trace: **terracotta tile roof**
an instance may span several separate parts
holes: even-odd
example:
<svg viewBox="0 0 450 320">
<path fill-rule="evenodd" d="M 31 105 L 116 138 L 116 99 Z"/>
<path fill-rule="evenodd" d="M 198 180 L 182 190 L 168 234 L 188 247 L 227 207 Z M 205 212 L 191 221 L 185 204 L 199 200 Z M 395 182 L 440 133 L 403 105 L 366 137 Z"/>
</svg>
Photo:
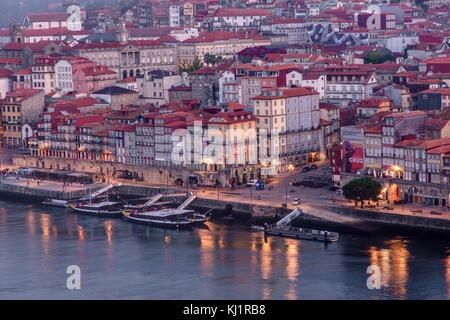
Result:
<svg viewBox="0 0 450 320">
<path fill-rule="evenodd" d="M 67 21 L 67 20 L 69 16 L 67 13 L 30 13 L 26 15 L 26 16 L 30 22 L 40 22 L 59 21 Z"/>
<path fill-rule="evenodd" d="M 268 11 L 261 9 L 251 9 L 247 8 L 243 9 L 235 8 L 220 8 L 215 12 L 214 16 L 218 17 L 239 16 L 270 16 L 270 14 Z"/>
<path fill-rule="evenodd" d="M 0 78 L 6 78 L 10 77 L 13 73 L 11 70 L 3 68 L 0 68 Z"/>
<path fill-rule="evenodd" d="M 377 126 L 372 127 L 365 130 L 365 134 L 366 133 L 381 134 L 382 133 L 382 129 L 381 125 L 377 125 Z"/>
<path fill-rule="evenodd" d="M 199 69 L 192 73 L 195 74 L 203 74 L 214 75 L 215 73 L 215 69 L 210 67 L 204 67 Z"/>
<path fill-rule="evenodd" d="M 26 68 L 28 69 L 23 69 L 14 73 L 13 75 L 31 75 L 32 73 L 31 68 Z"/>
<path fill-rule="evenodd" d="M 12 58 L 4 57 L 0 57 L 0 64 L 20 64 L 22 63 L 22 59 L 20 58 Z"/>
</svg>

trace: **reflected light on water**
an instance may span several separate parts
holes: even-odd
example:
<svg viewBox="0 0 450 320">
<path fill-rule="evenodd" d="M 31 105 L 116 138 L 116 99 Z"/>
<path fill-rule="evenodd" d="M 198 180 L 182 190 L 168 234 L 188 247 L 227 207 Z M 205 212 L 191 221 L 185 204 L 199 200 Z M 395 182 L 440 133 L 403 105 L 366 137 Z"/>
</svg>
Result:
<svg viewBox="0 0 450 320">
<path fill-rule="evenodd" d="M 171 237 L 170 235 L 166 235 L 164 238 L 164 243 L 166 259 L 166 263 L 170 263 L 171 261 Z"/>
<path fill-rule="evenodd" d="M 35 216 L 33 211 L 29 210 L 26 215 L 26 224 L 28 228 L 30 234 L 34 236 L 36 233 Z"/>
<path fill-rule="evenodd" d="M 103 222 L 105 229 L 106 238 L 108 246 L 107 250 L 107 254 L 109 257 L 112 256 L 113 242 L 112 240 L 113 236 L 113 230 L 112 232 L 113 226 L 113 222 L 112 220 L 108 220 L 108 221 Z"/>
<path fill-rule="evenodd" d="M 7 218 L 7 212 L 5 208 L 0 208 L 1 225 L 4 226 L 6 226 L 7 221 L 6 216 Z"/>
<path fill-rule="evenodd" d="M 395 239 L 384 242 L 390 248 L 386 249 L 377 248 L 373 246 L 369 248 L 370 261 L 372 265 L 377 265 L 380 269 L 380 283 L 382 288 L 391 287 L 391 294 L 400 299 L 406 299 L 407 285 L 409 277 L 409 272 L 408 263 L 410 256 L 407 246 L 408 242 L 401 239 Z"/>
<path fill-rule="evenodd" d="M 267 242 L 265 241 L 262 242 L 261 255 L 261 276 L 264 281 L 263 285 L 262 294 L 262 299 L 266 300 L 271 298 L 271 287 L 269 283 L 268 283 L 271 278 L 273 270 L 272 265 L 272 257 L 271 238 L 267 236 Z"/>
<path fill-rule="evenodd" d="M 86 234 L 83 227 L 79 225 L 76 226 L 79 240 L 83 241 L 86 240 Z"/>
<path fill-rule="evenodd" d="M 50 244 L 51 238 L 50 234 L 51 222 L 51 218 L 49 214 L 41 214 L 40 217 L 40 223 L 42 231 L 41 241 L 43 250 L 42 260 L 43 266 L 43 270 L 45 271 L 49 270 L 50 266 L 49 267 L 50 249 Z"/>
<path fill-rule="evenodd" d="M 286 299 L 293 300 L 297 300 L 297 282 L 299 274 L 299 266 L 298 257 L 299 255 L 298 240 L 289 239 L 285 239 L 285 243 L 287 247 L 286 258 L 286 269 L 285 273 L 289 281 L 288 291 L 286 294 Z"/>
<path fill-rule="evenodd" d="M 449 254 L 445 260 L 445 275 L 447 287 L 447 296 L 449 300 L 450 298 L 450 256 Z"/>
<path fill-rule="evenodd" d="M 214 250 L 216 249 L 216 245 L 211 231 L 200 229 L 199 228 L 198 233 L 200 241 L 200 261 L 202 273 L 206 276 L 211 276 L 214 271 L 215 257 Z"/>
<path fill-rule="evenodd" d="M 112 232 L 113 222 L 110 220 L 106 221 L 103 224 L 105 228 L 106 237 L 108 245 L 111 246 L 112 246 L 112 242 L 113 230 Z"/>
</svg>

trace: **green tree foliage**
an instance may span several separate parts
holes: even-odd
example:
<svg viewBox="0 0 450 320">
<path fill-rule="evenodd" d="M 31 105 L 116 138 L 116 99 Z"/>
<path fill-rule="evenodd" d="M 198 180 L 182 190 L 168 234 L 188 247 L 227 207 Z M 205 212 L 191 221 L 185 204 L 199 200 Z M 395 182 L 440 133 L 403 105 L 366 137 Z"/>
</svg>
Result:
<svg viewBox="0 0 450 320">
<path fill-rule="evenodd" d="M 343 186 L 342 190 L 345 198 L 349 200 L 355 201 L 355 206 L 359 201 L 361 204 L 361 208 L 363 208 L 363 202 L 369 200 L 374 201 L 378 201 L 379 196 L 381 192 L 382 188 L 381 184 L 377 181 L 373 179 L 368 177 L 363 177 L 365 178 L 355 179 Z"/>
<path fill-rule="evenodd" d="M 374 52 L 370 51 L 372 52 L 367 52 L 365 56 L 365 63 L 375 64 L 379 64 L 383 63 L 387 61 L 395 61 L 395 57 L 394 56 L 390 54 L 386 54 L 381 52 Z"/>
<path fill-rule="evenodd" d="M 221 62 L 222 62 L 223 58 L 221 56 L 217 56 L 207 53 L 204 56 L 204 62 L 211 65 L 215 65 Z"/>
<path fill-rule="evenodd" d="M 192 73 L 199 69 L 203 67 L 203 64 L 197 56 L 196 56 L 193 61 L 192 64 L 183 63 L 179 65 L 179 72 L 181 73 L 183 72 Z"/>
</svg>

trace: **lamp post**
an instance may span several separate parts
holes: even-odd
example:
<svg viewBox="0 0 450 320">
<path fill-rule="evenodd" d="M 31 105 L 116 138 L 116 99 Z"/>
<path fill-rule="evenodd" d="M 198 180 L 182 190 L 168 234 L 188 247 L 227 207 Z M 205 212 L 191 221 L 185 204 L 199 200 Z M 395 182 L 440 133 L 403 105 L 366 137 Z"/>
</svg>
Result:
<svg viewBox="0 0 450 320">
<path fill-rule="evenodd" d="M 288 165 L 287 169 L 289 173 L 289 179 L 292 183 L 292 172 L 295 168 L 296 167 L 292 164 Z M 286 205 L 287 207 L 288 199 L 288 187 L 290 184 L 290 182 L 288 182 L 288 184 L 286 186 Z"/>
</svg>

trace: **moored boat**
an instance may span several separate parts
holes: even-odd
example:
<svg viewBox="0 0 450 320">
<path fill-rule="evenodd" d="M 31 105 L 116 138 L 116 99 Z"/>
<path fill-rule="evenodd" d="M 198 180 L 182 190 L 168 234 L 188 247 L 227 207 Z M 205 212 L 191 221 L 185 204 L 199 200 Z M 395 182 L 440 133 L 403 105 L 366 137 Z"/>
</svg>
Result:
<svg viewBox="0 0 450 320">
<path fill-rule="evenodd" d="M 161 217 L 149 215 L 137 214 L 126 210 L 122 211 L 123 219 L 130 222 L 139 224 L 148 225 L 166 228 L 182 229 L 186 229 L 190 228 L 195 224 L 191 220 L 185 217 L 165 217 L 161 216 Z"/>
<path fill-rule="evenodd" d="M 150 210 L 143 212 L 136 210 L 123 210 L 122 214 L 125 220 L 132 222 L 162 227 L 176 228 L 178 229 L 202 225 L 211 218 L 210 211 L 205 214 L 198 213 L 192 210 L 178 209 L 167 209 L 154 210 Z"/>
<path fill-rule="evenodd" d="M 69 204 L 67 206 L 75 212 L 83 214 L 96 216 L 100 217 L 117 218 L 121 218 L 121 210 L 122 204 L 119 202 L 104 201 L 96 203 L 85 203 L 81 202 Z"/>
</svg>

